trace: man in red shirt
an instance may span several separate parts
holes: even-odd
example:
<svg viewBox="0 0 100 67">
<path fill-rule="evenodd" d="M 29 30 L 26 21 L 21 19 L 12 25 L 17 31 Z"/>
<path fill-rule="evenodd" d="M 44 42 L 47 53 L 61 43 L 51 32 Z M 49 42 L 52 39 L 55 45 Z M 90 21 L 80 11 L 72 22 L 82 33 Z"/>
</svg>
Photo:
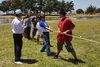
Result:
<svg viewBox="0 0 100 67">
<path fill-rule="evenodd" d="M 71 53 L 74 57 L 76 62 L 78 60 L 75 52 L 71 43 L 72 40 L 72 36 L 67 36 L 70 35 L 72 35 L 72 30 L 73 30 L 75 26 L 70 19 L 66 17 L 66 13 L 63 11 L 60 12 L 60 17 L 63 18 L 59 21 L 58 25 L 58 29 L 57 42 L 57 52 L 55 56 L 54 55 L 54 59 L 57 59 L 60 52 L 61 52 L 63 45 L 64 44 L 68 52 L 72 52 Z M 67 34 L 68 34 L 69 35 L 67 35 Z"/>
</svg>

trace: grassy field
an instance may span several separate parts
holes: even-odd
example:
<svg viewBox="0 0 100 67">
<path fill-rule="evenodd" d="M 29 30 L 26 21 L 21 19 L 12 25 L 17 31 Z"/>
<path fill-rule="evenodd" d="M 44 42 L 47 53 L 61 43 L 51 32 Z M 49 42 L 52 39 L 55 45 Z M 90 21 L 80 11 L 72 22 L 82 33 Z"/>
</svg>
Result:
<svg viewBox="0 0 100 67">
<path fill-rule="evenodd" d="M 25 60 L 22 65 L 18 65 L 13 63 L 14 59 L 14 48 L 12 34 L 11 28 L 11 24 L 1 24 L 0 27 L 0 67 L 99 67 L 100 65 L 100 44 L 87 41 L 76 38 L 73 38 L 73 42 L 72 40 L 73 46 L 76 52 L 79 59 L 80 59 L 80 63 L 79 65 L 75 65 L 73 62 L 73 58 L 74 59 L 72 55 L 71 54 L 67 52 L 65 48 L 63 50 L 60 54 L 60 55 L 59 59 L 52 59 L 52 57 L 48 57 L 45 52 L 41 53 L 40 50 L 42 46 L 43 45 L 36 45 L 36 42 L 27 40 L 28 39 L 23 38 L 23 45 L 22 54 L 22 58 L 26 59 Z M 73 35 L 93 40 L 100 42 L 100 19 L 90 19 L 86 20 L 73 20 L 73 22 L 76 26 L 74 30 L 73 31 Z M 52 43 L 53 47 L 51 47 L 51 51 L 54 52 L 56 51 L 56 37 L 57 33 L 52 32 L 51 34 L 50 32 L 51 45 Z M 51 26 L 50 27 L 56 31 L 57 31 L 57 27 L 58 21 L 51 21 L 53 22 L 49 22 L 47 23 Z M 66 61 L 69 59 L 71 61 Z"/>
</svg>

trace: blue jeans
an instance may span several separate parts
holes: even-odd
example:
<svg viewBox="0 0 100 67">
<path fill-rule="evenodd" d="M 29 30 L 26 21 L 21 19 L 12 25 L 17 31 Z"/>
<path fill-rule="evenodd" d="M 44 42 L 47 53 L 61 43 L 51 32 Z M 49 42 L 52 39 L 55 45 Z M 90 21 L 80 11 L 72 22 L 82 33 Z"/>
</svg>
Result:
<svg viewBox="0 0 100 67">
<path fill-rule="evenodd" d="M 43 45 L 41 50 L 44 51 L 46 48 L 47 55 L 51 54 L 50 53 L 50 43 L 49 32 L 43 32 L 44 44 L 45 45 Z"/>
</svg>

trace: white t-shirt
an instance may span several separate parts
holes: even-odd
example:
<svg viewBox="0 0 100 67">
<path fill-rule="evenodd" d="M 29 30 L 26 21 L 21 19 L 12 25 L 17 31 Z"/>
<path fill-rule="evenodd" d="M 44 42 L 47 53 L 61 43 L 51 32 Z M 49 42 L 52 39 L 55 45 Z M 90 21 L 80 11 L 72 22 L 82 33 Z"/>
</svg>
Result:
<svg viewBox="0 0 100 67">
<path fill-rule="evenodd" d="M 36 27 L 38 30 L 37 31 L 37 35 L 40 35 L 42 33 L 41 28 L 39 22 L 37 22 Z"/>
</svg>

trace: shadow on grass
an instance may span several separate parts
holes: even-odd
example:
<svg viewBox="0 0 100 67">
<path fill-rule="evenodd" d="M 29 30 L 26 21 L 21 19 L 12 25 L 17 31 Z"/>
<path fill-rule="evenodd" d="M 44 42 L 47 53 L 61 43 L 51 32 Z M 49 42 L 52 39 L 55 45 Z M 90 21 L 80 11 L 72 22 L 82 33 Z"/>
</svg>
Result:
<svg viewBox="0 0 100 67">
<path fill-rule="evenodd" d="M 55 56 L 56 53 L 55 52 L 51 52 L 51 56 Z"/>
<path fill-rule="evenodd" d="M 86 63 L 86 62 L 80 59 L 79 58 L 77 63 L 74 61 L 76 60 L 71 58 L 67 59 L 60 57 L 60 59 L 65 61 L 70 62 L 77 65 L 80 63 Z"/>
<path fill-rule="evenodd" d="M 21 59 L 21 62 L 24 63 L 33 64 L 39 61 L 36 60 L 34 59 Z"/>
<path fill-rule="evenodd" d="M 38 44 L 40 45 L 44 45 L 44 43 L 42 41 Z"/>
</svg>

